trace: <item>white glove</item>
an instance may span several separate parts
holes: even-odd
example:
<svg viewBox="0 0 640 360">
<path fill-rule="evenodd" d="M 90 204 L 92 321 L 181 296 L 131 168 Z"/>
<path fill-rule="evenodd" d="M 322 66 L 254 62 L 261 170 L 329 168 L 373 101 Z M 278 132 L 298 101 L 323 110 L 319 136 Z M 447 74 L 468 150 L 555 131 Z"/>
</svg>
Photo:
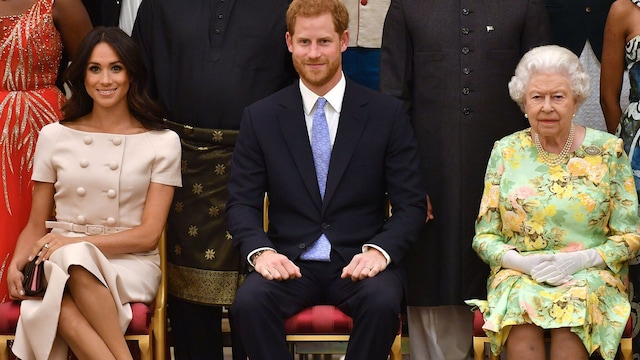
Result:
<svg viewBox="0 0 640 360">
<path fill-rule="evenodd" d="M 511 269 L 519 271 L 526 274 L 530 275 L 533 268 L 544 262 L 552 259 L 554 255 L 552 254 L 535 254 L 523 256 L 516 250 L 509 250 L 504 254 L 502 262 L 502 267 Z"/>
<path fill-rule="evenodd" d="M 538 282 L 546 282 L 551 285 L 558 286 L 571 280 L 573 274 L 584 269 L 592 267 L 603 267 L 604 261 L 598 252 L 594 249 L 588 249 L 579 251 L 554 254 L 552 260 L 543 263 L 535 267 L 531 271 L 532 278 Z"/>
</svg>

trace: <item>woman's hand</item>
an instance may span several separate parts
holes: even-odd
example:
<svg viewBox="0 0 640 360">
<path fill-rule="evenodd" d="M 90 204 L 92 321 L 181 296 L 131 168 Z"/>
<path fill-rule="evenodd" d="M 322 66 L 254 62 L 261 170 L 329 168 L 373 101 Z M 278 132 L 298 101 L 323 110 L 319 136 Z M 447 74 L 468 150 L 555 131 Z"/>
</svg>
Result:
<svg viewBox="0 0 640 360">
<path fill-rule="evenodd" d="M 57 234 L 49 233 L 43 237 L 36 242 L 33 247 L 30 253 L 28 260 L 30 261 L 36 257 L 38 257 L 37 263 L 39 263 L 50 258 L 51 254 L 57 249 L 61 247 L 69 244 L 78 242 L 83 241 L 84 237 L 68 237 Z"/>
<path fill-rule="evenodd" d="M 8 267 L 7 272 L 7 284 L 9 291 L 9 296 L 11 300 L 21 300 L 26 298 L 24 290 L 22 283 L 24 276 L 21 270 L 25 267 L 26 262 L 22 261 L 18 261 L 17 262 L 15 258 Z"/>
<path fill-rule="evenodd" d="M 509 250 L 504 254 L 502 262 L 502 267 L 511 269 L 519 271 L 526 274 L 531 275 L 532 269 L 540 264 L 553 258 L 553 254 L 533 254 L 525 256 L 521 255 L 518 251 L 514 250 Z"/>
<path fill-rule="evenodd" d="M 587 268 L 596 267 L 604 267 L 604 261 L 600 254 L 594 249 L 588 249 L 579 251 L 554 254 L 552 259 L 544 262 L 534 267 L 531 271 L 531 275 L 533 279 L 540 283 L 545 282 L 553 286 L 559 286 L 571 280 L 573 274 Z"/>
</svg>

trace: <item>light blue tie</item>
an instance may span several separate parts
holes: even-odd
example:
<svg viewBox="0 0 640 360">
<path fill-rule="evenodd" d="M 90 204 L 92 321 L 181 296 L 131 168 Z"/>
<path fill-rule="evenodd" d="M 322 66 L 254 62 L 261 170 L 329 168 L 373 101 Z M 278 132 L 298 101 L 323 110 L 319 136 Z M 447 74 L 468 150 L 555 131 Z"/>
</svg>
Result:
<svg viewBox="0 0 640 360">
<path fill-rule="evenodd" d="M 311 132 L 311 145 L 319 188 L 321 197 L 324 198 L 329 164 L 331 153 L 331 147 L 329 131 L 324 109 L 327 100 L 321 97 L 317 101 L 317 108 L 313 116 L 313 120 Z M 304 260 L 325 261 L 330 261 L 331 244 L 323 233 L 313 245 L 301 254 L 300 258 Z"/>
</svg>

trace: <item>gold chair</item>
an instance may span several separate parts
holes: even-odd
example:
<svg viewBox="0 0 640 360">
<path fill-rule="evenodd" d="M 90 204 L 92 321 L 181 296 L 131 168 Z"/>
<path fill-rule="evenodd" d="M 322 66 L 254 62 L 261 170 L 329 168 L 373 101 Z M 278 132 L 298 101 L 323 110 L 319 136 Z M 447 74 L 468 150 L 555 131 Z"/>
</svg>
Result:
<svg viewBox="0 0 640 360">
<path fill-rule="evenodd" d="M 136 341 L 140 354 L 140 360 L 166 360 L 165 340 L 166 332 L 166 299 L 167 295 L 166 284 L 167 280 L 166 269 L 166 246 L 165 231 L 163 231 L 158 246 L 161 268 L 161 280 L 155 300 L 152 304 L 148 305 L 141 303 L 132 303 L 133 318 L 125 335 L 126 341 Z M 16 301 L 11 301 L 0 304 L 0 360 L 9 360 L 11 356 L 8 344 L 14 340 L 16 327 L 20 312 L 20 303 Z"/>
<path fill-rule="evenodd" d="M 125 336 L 126 341 L 137 341 L 140 352 L 141 360 L 165 360 L 166 356 L 166 329 L 167 321 L 166 310 L 167 288 L 167 269 L 166 229 L 162 234 L 158 244 L 158 248 L 160 256 L 161 279 L 155 301 L 148 306 L 141 303 L 135 303 L 131 306 L 143 306 L 147 308 L 146 314 L 147 318 L 145 325 L 135 326 L 130 325 Z M 134 318 L 132 322 L 137 319 L 134 311 Z"/>
</svg>

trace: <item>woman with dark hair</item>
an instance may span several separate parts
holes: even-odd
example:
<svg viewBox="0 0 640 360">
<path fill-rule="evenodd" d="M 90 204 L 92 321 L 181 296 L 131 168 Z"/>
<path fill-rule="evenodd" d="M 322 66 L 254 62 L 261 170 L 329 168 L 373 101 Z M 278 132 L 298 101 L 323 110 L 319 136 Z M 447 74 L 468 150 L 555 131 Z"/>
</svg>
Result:
<svg viewBox="0 0 640 360">
<path fill-rule="evenodd" d="M 87 64 L 93 52 L 93 48 L 100 42 L 108 43 L 127 70 L 130 85 L 126 97 L 128 109 L 135 118 L 147 129 L 154 129 L 167 128 L 162 121 L 162 108 L 149 96 L 147 86 L 148 76 L 144 62 L 137 43 L 130 41 L 123 41 L 122 32 L 116 27 L 97 27 L 95 31 L 88 34 L 84 40 L 88 46 L 80 49 L 76 55 L 76 63 Z M 85 87 L 85 68 L 80 66 L 70 66 L 65 73 L 65 81 L 74 96 L 70 98 L 63 108 L 64 116 L 63 122 L 74 121 L 91 112 L 93 108 L 93 99 Z"/>
<path fill-rule="evenodd" d="M 150 302 L 155 296 L 160 279 L 158 240 L 165 224 L 175 186 L 181 186 L 180 165 L 180 143 L 177 134 L 163 127 L 157 106 L 146 93 L 146 71 L 135 43 L 119 28 L 98 27 L 88 34 L 81 43 L 76 59 L 69 68 L 66 78 L 73 95 L 63 109 L 66 117 L 60 122 L 43 127 L 35 150 L 33 175 L 34 187 L 32 211 L 27 225 L 19 237 L 14 258 L 8 269 L 10 298 L 23 300 L 13 351 L 19 359 L 66 359 L 69 346 L 79 359 L 132 359 L 123 335 L 131 319 L 130 302 Z M 26 297 L 22 283 L 24 265 L 34 258 L 43 263 L 48 285 L 43 298 Z M 56 221 L 47 221 L 54 208 Z"/>
</svg>

